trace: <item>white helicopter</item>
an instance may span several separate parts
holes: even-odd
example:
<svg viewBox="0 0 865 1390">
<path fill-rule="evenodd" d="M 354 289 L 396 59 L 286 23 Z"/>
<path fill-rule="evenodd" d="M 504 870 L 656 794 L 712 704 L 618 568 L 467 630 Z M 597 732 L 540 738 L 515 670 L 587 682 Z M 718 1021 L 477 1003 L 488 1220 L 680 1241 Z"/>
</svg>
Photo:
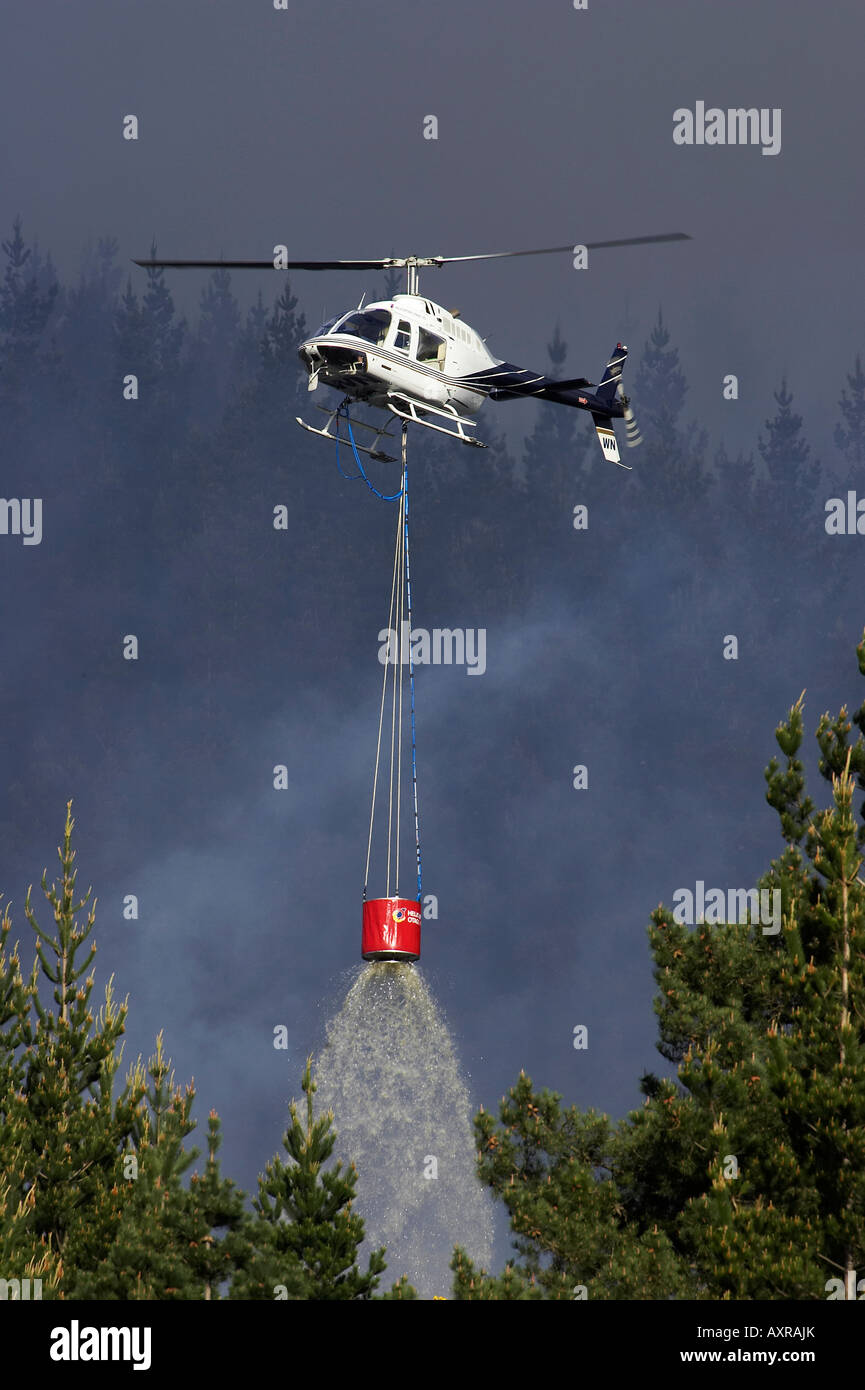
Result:
<svg viewBox="0 0 865 1390">
<path fill-rule="evenodd" d="M 406 293 L 350 311 L 330 319 L 299 346 L 298 353 L 309 374 L 308 389 L 312 392 L 321 384 L 343 391 L 345 400 L 334 408 L 318 407 L 329 417 L 321 430 L 296 417 L 302 428 L 336 443 L 339 421 L 344 412 L 350 426 L 370 431 L 375 437 L 367 444 L 356 442 L 351 431 L 352 446 L 380 461 L 396 461 L 379 447 L 395 417 L 448 435 L 477 449 L 488 447 L 470 432 L 477 426 L 474 417 L 486 398 L 498 401 L 534 397 L 591 412 L 604 457 L 622 466 L 612 420 L 624 417 L 629 447 L 642 441 L 620 379 L 629 349 L 618 342 L 596 387 L 586 377 L 557 380 L 493 357 L 480 335 L 461 319 L 458 310 L 448 311 L 419 293 L 419 267 L 531 255 L 574 252 L 577 247 L 562 247 L 463 256 L 393 257 L 369 260 L 289 261 L 285 247 L 277 247 L 272 261 L 203 261 L 137 260 L 136 265 L 155 268 L 326 270 L 379 270 L 405 268 L 407 276 Z M 584 251 L 691 239 L 685 233 L 674 233 L 582 244 Z M 389 412 L 381 428 L 346 414 L 352 400 Z"/>
</svg>

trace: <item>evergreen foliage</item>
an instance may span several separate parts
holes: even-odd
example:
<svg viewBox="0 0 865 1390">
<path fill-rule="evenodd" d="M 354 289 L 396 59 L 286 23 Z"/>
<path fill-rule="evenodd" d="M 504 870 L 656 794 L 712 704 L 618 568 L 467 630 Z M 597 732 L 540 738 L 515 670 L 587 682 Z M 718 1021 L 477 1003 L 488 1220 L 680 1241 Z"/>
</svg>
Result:
<svg viewBox="0 0 865 1390">
<path fill-rule="evenodd" d="M 615 1142 L 608 1119 L 591 1111 L 582 1114 L 574 1106 L 564 1111 L 559 1096 L 544 1089 L 537 1093 L 523 1072 L 501 1104 L 498 1122 L 482 1108 L 474 1123 L 479 1149 L 478 1174 L 506 1206 L 520 1259 L 496 1278 L 477 1268 L 459 1247 L 454 1255 L 455 1296 L 462 1299 L 642 1299 L 695 1296 L 687 1269 L 678 1258 L 667 1235 L 655 1224 L 650 1230 L 629 1219 L 613 1177 Z"/>
<path fill-rule="evenodd" d="M 316 1120 L 312 1100 L 316 1088 L 308 1059 L 302 1082 L 307 1112 L 302 1119 L 295 1101 L 290 1104 L 290 1125 L 282 1141 L 290 1162 L 276 1156 L 267 1164 L 254 1205 L 259 1217 L 255 1230 L 258 1243 L 258 1258 L 254 1272 L 262 1298 L 338 1300 L 367 1300 L 372 1298 L 386 1267 L 383 1249 L 371 1252 L 365 1272 L 357 1263 L 358 1251 L 364 1236 L 363 1220 L 352 1210 L 357 1174 L 352 1164 L 345 1172 L 340 1161 L 331 1168 L 324 1167 L 333 1152 L 335 1141 L 331 1111 Z M 401 1282 L 397 1297 L 411 1297 L 411 1291 Z M 243 1297 L 255 1296 L 248 1282 L 242 1286 Z"/>
<path fill-rule="evenodd" d="M 54 931 L 41 927 L 27 893 L 24 911 L 35 936 L 35 959 L 29 979 L 23 976 L 8 909 L 0 924 L 0 1279 L 42 1278 L 42 1298 L 124 1301 L 237 1298 L 370 1299 L 385 1267 L 383 1250 L 373 1252 L 364 1271 L 356 1264 L 364 1223 L 352 1210 L 357 1172 L 325 1167 L 334 1147 L 331 1114 L 314 1120 L 310 1064 L 302 1080 L 308 1106 L 304 1125 L 293 1102 L 285 1145 L 289 1162 L 274 1158 L 267 1168 L 253 1212 L 247 1209 L 243 1193 L 219 1170 L 220 1122 L 214 1111 L 209 1116 L 205 1169 L 190 1172 L 200 1152 L 186 1143 L 195 1128 L 193 1086 L 178 1087 L 160 1035 L 146 1070 L 139 1058 L 115 1095 L 127 1006 L 115 1003 L 111 981 L 97 1016 L 92 1009 L 95 905 L 77 891 L 70 802 L 59 857 L 61 878 L 50 886 L 44 873 L 41 886 L 54 918 Z M 403 1278 L 383 1297 L 411 1299 L 416 1293 Z"/>
<path fill-rule="evenodd" d="M 854 373 L 847 375 L 847 386 L 842 392 L 839 404 L 843 422 L 836 425 L 834 433 L 834 442 L 849 463 L 859 465 L 865 462 L 865 375 L 862 368 L 861 357 L 857 353 Z"/>
<path fill-rule="evenodd" d="M 594 465 L 604 460 L 595 459 L 596 439 L 593 424 L 587 414 L 555 403 L 538 406 L 534 427 L 524 444 L 522 460 L 527 486 L 534 486 L 542 478 L 551 498 L 566 505 L 573 490 L 574 481 L 586 471 L 595 471 Z M 557 321 L 552 339 L 546 346 L 550 365 L 546 373 L 555 379 L 565 379 L 568 348 Z"/>
<path fill-rule="evenodd" d="M 2 243 L 6 263 L 0 290 L 0 442 L 15 428 L 19 429 L 32 420 L 46 403 L 46 382 L 56 364 L 54 345 L 48 341 L 47 332 L 59 293 L 59 286 L 55 278 L 45 285 L 46 274 L 40 274 L 33 260 L 33 249 L 26 246 L 20 216 L 15 219 L 11 237 Z"/>
<path fill-rule="evenodd" d="M 457 1252 L 454 1263 L 457 1297 L 564 1297 L 570 1283 L 586 1285 L 588 1297 L 795 1299 L 853 1298 L 865 1260 L 865 889 L 860 873 L 865 851 L 865 824 L 854 808 L 854 790 L 865 791 L 865 708 L 821 717 L 816 729 L 820 773 L 831 788 L 831 805 L 819 810 L 807 793 L 802 760 L 802 696 L 775 732 L 782 759 L 773 758 L 766 770 L 767 800 L 778 813 L 786 846 L 757 886 L 781 899 L 780 931 L 750 913 L 747 921 L 685 925 L 663 906 L 653 912 L 649 934 L 655 969 L 661 1054 L 677 1066 L 677 1079 L 643 1076 L 644 1106 L 611 1132 L 604 1118 L 560 1108 L 558 1097 L 535 1092 L 524 1075 L 502 1104 L 499 1123 L 482 1111 L 476 1118 L 480 1174 L 508 1209 L 521 1260 L 495 1281 Z M 865 674 L 865 635 L 857 650 L 860 673 Z"/>
<path fill-rule="evenodd" d="M 778 408 L 775 416 L 765 422 L 767 435 L 758 439 L 758 448 L 766 469 L 767 478 L 758 490 L 762 500 L 781 521 L 781 535 L 788 541 L 792 538 L 806 544 L 808 536 L 814 534 L 814 528 L 808 524 L 815 517 L 815 493 L 820 474 L 820 466 L 817 461 L 809 462 L 811 448 L 804 436 L 802 416 L 792 410 L 793 397 L 784 378 L 774 397 Z"/>
<path fill-rule="evenodd" d="M 691 510 L 698 504 L 707 487 L 707 472 L 704 461 L 707 438 L 705 430 L 693 423 L 686 425 L 681 419 L 688 387 L 679 359 L 678 349 L 671 345 L 671 335 L 659 307 L 658 319 L 646 344 L 629 394 L 639 403 L 637 418 L 644 442 L 640 450 L 640 486 L 651 495 L 653 506 L 675 515 Z"/>
<path fill-rule="evenodd" d="M 110 980 L 106 988 L 104 1004 L 96 1017 L 90 1002 L 96 977 L 91 969 L 96 946 L 88 943 L 96 917 L 92 906 L 83 922 L 78 915 L 87 907 L 91 892 L 78 896 L 71 838 L 73 825 L 69 803 L 62 846 L 58 848 L 61 881 L 47 885 L 47 872 L 42 875 L 42 889 L 54 919 L 54 933 L 39 926 L 28 889 L 24 911 L 35 936 L 36 956 L 28 990 L 28 1014 L 19 1021 L 17 1042 L 24 1047 L 16 1059 L 17 1083 L 6 1092 L 4 1108 L 7 1128 L 19 1155 L 10 1171 L 13 1178 L 13 1198 L 22 1201 L 35 1189 L 32 1217 L 34 1236 L 68 1268 L 100 1259 L 109 1244 L 119 1205 L 116 1192 L 117 1154 L 133 1131 L 139 1089 L 131 1079 L 114 1098 L 114 1079 L 120 1063 L 118 1044 L 125 1027 L 126 1004 L 116 1005 Z M 45 999 L 39 975 L 51 988 L 51 1001 Z"/>
</svg>

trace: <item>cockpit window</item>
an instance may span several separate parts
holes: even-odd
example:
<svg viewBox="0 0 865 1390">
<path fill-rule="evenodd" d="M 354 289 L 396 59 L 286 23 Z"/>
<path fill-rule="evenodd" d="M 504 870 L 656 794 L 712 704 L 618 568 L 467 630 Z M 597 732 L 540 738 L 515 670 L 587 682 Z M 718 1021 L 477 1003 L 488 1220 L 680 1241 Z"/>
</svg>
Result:
<svg viewBox="0 0 865 1390">
<path fill-rule="evenodd" d="M 348 315 L 335 326 L 334 332 L 352 335 L 375 345 L 383 344 L 388 335 L 391 319 L 390 312 L 383 310 L 372 310 L 364 312 L 357 311 Z"/>
<path fill-rule="evenodd" d="M 317 337 L 326 335 L 333 327 L 337 323 L 340 316 L 338 315 L 328 319 L 318 328 L 312 336 Z"/>
</svg>

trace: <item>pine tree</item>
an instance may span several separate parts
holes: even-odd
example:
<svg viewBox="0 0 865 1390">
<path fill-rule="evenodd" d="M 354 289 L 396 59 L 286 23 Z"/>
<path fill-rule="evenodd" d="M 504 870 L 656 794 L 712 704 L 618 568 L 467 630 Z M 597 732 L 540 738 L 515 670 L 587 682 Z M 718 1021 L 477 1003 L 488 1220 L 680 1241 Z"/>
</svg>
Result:
<svg viewBox="0 0 865 1390">
<path fill-rule="evenodd" d="M 843 424 L 836 425 L 834 432 L 834 442 L 849 464 L 860 465 L 865 461 L 865 374 L 862 369 L 861 358 L 857 353 L 854 373 L 847 375 L 847 388 L 842 390 L 839 406 L 843 419 Z"/>
<path fill-rule="evenodd" d="M 27 365 L 32 358 L 52 310 L 59 289 L 56 279 L 43 290 L 39 282 L 46 277 L 37 273 L 32 260 L 32 249 L 27 247 L 22 235 L 21 217 L 14 220 L 12 237 L 1 246 L 8 259 L 0 292 L 0 328 L 7 340 L 7 348 L 18 357 L 21 365 Z"/>
<path fill-rule="evenodd" d="M 767 436 L 758 438 L 758 447 L 768 476 L 758 489 L 759 499 L 769 515 L 777 518 L 779 542 L 786 547 L 793 538 L 800 545 L 818 532 L 816 523 L 823 508 L 816 505 L 815 492 L 820 476 L 820 462 L 809 463 L 810 447 L 803 435 L 803 419 L 792 410 L 793 394 L 787 390 L 786 376 L 774 396 L 778 409 L 776 415 L 765 422 Z"/>
<path fill-rule="evenodd" d="M 807 794 L 800 752 L 803 727 L 801 696 L 775 734 L 786 763 L 773 759 L 766 771 L 767 798 L 779 815 L 786 847 L 758 887 L 781 894 L 782 929 L 776 936 L 749 922 L 686 928 L 661 907 L 653 916 L 651 939 L 661 993 L 658 1002 L 663 1054 L 678 1064 L 678 1083 L 650 1081 L 645 1105 L 624 1136 L 618 1172 L 626 1206 L 660 1222 L 683 1257 L 693 1265 L 702 1289 L 713 1297 L 772 1299 L 824 1299 L 830 1278 L 838 1278 L 835 1296 L 855 1297 L 856 1272 L 865 1267 L 865 1028 L 861 1001 L 865 984 L 865 890 L 859 878 L 865 833 L 852 808 L 854 784 L 865 790 L 865 705 L 851 719 L 845 710 L 819 720 L 820 772 L 832 786 L 832 807 L 818 811 Z M 858 648 L 860 669 L 865 675 L 865 638 Z M 860 735 L 849 742 L 854 722 Z"/>
<path fill-rule="evenodd" d="M 45 288 L 39 282 L 45 280 L 44 267 L 37 277 L 32 261 L 32 249 L 27 247 L 22 234 L 22 218 L 16 217 L 11 238 L 1 244 L 7 260 L 0 292 L 0 418 L 9 432 L 20 425 L 51 397 L 41 391 L 43 380 L 57 364 L 53 353 L 43 352 L 45 332 L 54 311 L 59 289 L 56 280 Z"/>
<path fill-rule="evenodd" d="M 214 424 L 220 418 L 230 393 L 240 354 L 240 310 L 231 289 L 231 274 L 226 269 L 216 269 L 201 293 L 200 316 L 192 354 L 191 392 L 196 413 L 202 425 Z"/>
<path fill-rule="evenodd" d="M 260 289 L 255 301 L 248 309 L 244 326 L 239 332 L 238 345 L 237 368 L 240 384 L 245 386 L 254 381 L 260 365 L 268 315 Z"/>
<path fill-rule="evenodd" d="M 305 316 L 297 311 L 298 302 L 287 280 L 269 315 L 264 312 L 261 299 L 250 309 L 239 345 L 238 372 L 245 375 L 251 370 L 255 356 L 255 376 L 252 382 L 241 387 L 225 414 L 220 431 L 220 442 L 233 451 L 264 453 L 280 459 L 284 457 L 288 439 L 293 440 L 295 454 L 300 444 L 296 419 L 301 390 L 301 368 L 296 349 L 307 334 Z"/>
<path fill-rule="evenodd" d="M 23 1090 L 26 1074 L 22 1051 L 29 1036 L 27 1022 L 34 986 L 26 984 L 21 974 L 18 942 L 10 949 L 9 941 L 12 925 L 8 905 L 0 919 L 0 1172 L 8 1172 L 12 1165 L 11 1151 L 8 1147 L 12 1134 L 7 1109 L 11 1099 Z"/>
<path fill-rule="evenodd" d="M 65 291 L 65 309 L 58 333 L 63 360 L 74 385 L 70 404 L 80 429 L 92 435 L 95 448 L 102 446 L 106 403 L 120 378 L 112 379 L 113 348 L 112 333 L 122 272 L 116 264 L 118 245 L 116 238 L 99 238 L 95 246 L 88 245 L 82 258 L 82 268 L 78 285 Z M 92 469 L 92 460 L 88 458 L 87 465 Z"/>
<path fill-rule="evenodd" d="M 767 579 L 771 582 L 771 566 L 762 548 L 754 545 L 754 533 L 761 525 L 755 479 L 756 468 L 753 455 L 740 449 L 733 457 L 722 440 L 716 450 L 713 459 L 713 480 L 706 499 L 716 525 L 704 528 L 701 537 L 704 563 L 699 567 L 693 612 L 694 625 L 704 631 L 706 615 L 716 607 L 720 593 L 727 612 L 733 612 L 733 602 L 751 629 L 760 630 L 765 609 L 764 595 Z M 743 582 L 733 588 L 722 581 L 724 574 L 741 576 Z"/>
<path fill-rule="evenodd" d="M 119 372 L 123 375 L 132 372 L 141 378 L 145 364 L 147 348 L 144 332 L 144 320 L 138 298 L 134 291 L 131 276 L 127 278 L 126 287 L 118 304 L 113 327 L 115 361 Z"/>
<path fill-rule="evenodd" d="M 0 921 L 0 1279 L 41 1278 L 55 1288 L 61 1269 L 47 1244 L 40 1240 L 35 1230 L 34 1211 L 36 1187 L 33 1183 L 25 1192 L 13 1179 L 24 1167 L 25 1137 L 17 1120 L 14 1098 L 20 1096 L 26 1083 L 26 1069 L 23 1052 L 28 1034 L 27 1023 L 33 988 L 22 978 L 17 943 L 10 949 L 11 918 L 7 906 Z"/>
<path fill-rule="evenodd" d="M 502 1106 L 499 1125 L 482 1112 L 476 1119 L 480 1173 L 507 1205 L 521 1260 L 496 1280 L 475 1269 L 460 1250 L 454 1260 L 458 1298 L 525 1298 L 539 1285 L 545 1297 L 567 1297 L 566 1280 L 585 1286 L 589 1298 L 680 1297 L 797 1300 L 856 1297 L 865 1273 L 865 888 L 860 872 L 865 854 L 865 801 L 856 817 L 854 791 L 865 792 L 865 703 L 854 713 L 823 714 L 817 725 L 820 773 L 832 788 L 831 805 L 818 810 L 807 792 L 800 750 L 803 734 L 802 697 L 775 731 L 783 762 L 773 758 L 766 770 L 767 800 L 778 811 L 785 848 L 756 886 L 761 893 L 780 895 L 770 924 L 748 912 L 746 920 L 716 921 L 714 910 L 692 927 L 662 906 L 651 915 L 650 940 L 655 963 L 661 1054 L 678 1068 L 675 1081 L 648 1074 L 640 1081 L 645 1104 L 612 1131 L 593 1113 L 561 1112 L 557 1097 L 535 1093 L 524 1076 Z M 865 634 L 857 650 L 860 672 L 865 676 Z"/>
<path fill-rule="evenodd" d="M 220 1289 L 251 1258 L 242 1193 L 220 1175 L 217 1154 L 220 1140 L 217 1116 L 211 1115 L 206 1169 L 184 1186 L 182 1179 L 199 1154 L 184 1144 L 192 1129 L 193 1088 L 176 1086 L 160 1037 L 147 1071 L 136 1062 L 119 1097 L 112 1096 L 127 1005 L 115 1006 L 111 982 L 97 1020 L 92 1014 L 95 903 L 81 922 L 91 894 L 77 896 L 70 802 L 60 855 L 61 884 L 41 884 L 56 921 L 53 935 L 40 927 L 27 894 L 24 910 L 36 936 L 36 959 L 29 982 L 22 979 L 18 951 L 7 948 L 11 924 L 8 911 L 0 924 L 0 1216 L 0 1277 L 42 1276 L 44 1296 L 86 1299 L 191 1299 L 220 1297 Z M 40 995 L 39 974 L 51 984 L 56 1013 Z"/>
<path fill-rule="evenodd" d="M 135 1133 L 118 1161 L 115 1193 L 120 1199 L 110 1246 L 100 1263 L 89 1261 L 70 1281 L 71 1297 L 90 1300 L 97 1299 L 143 1300 L 195 1298 L 199 1293 L 186 1261 L 186 1251 L 176 1237 L 185 1195 L 179 1179 L 198 1153 L 184 1148 L 184 1140 L 195 1126 L 190 1117 L 193 1094 L 189 1087 L 185 1093 L 175 1086 L 160 1034 L 146 1076 L 140 1063 L 133 1069 L 129 1079 L 144 1096 L 136 1111 Z"/>
<path fill-rule="evenodd" d="M 153 358 L 150 327 L 131 278 L 127 277 L 126 286 L 115 307 L 112 329 L 112 358 L 109 378 L 105 385 L 104 417 L 119 437 L 116 446 L 118 453 L 122 447 L 123 465 L 120 481 L 125 491 L 131 488 L 140 498 L 151 479 L 136 484 L 137 471 L 129 467 L 130 454 L 134 458 L 136 450 L 149 450 L 154 438 L 153 418 L 156 413 L 158 426 L 157 395 L 158 367 Z M 133 401 L 125 400 L 122 387 L 131 377 L 135 377 L 137 394 Z"/>
<path fill-rule="evenodd" d="M 266 323 L 261 349 L 261 359 L 266 381 L 274 380 L 285 391 L 287 369 L 291 374 L 291 387 L 294 388 L 300 373 L 297 350 L 307 333 L 305 315 L 296 313 L 298 301 L 291 291 L 290 285 L 287 281 Z"/>
<path fill-rule="evenodd" d="M 203 1296 L 207 1301 L 218 1297 L 219 1291 L 250 1258 L 251 1246 L 246 1234 L 248 1226 L 244 1195 L 231 1180 L 222 1177 L 217 1153 L 221 1145 L 221 1127 L 217 1113 L 211 1110 L 208 1123 L 208 1159 L 203 1175 L 195 1173 L 190 1180 L 184 1229 L 187 1237 L 187 1256 L 194 1274 L 203 1286 Z"/>
<path fill-rule="evenodd" d="M 544 1296 L 543 1290 L 533 1276 L 509 1263 L 501 1275 L 492 1277 L 482 1268 L 476 1268 L 463 1249 L 456 1247 L 450 1266 L 454 1273 L 453 1293 L 455 1301 L 516 1301 L 541 1300 Z"/>
<path fill-rule="evenodd" d="M 259 1180 L 259 1194 L 254 1203 L 259 1218 L 254 1231 L 259 1254 L 254 1268 L 259 1297 L 273 1299 L 370 1300 L 386 1267 L 383 1249 L 371 1252 L 365 1272 L 357 1264 L 358 1251 L 364 1237 L 364 1221 L 351 1210 L 355 1197 L 356 1171 L 352 1164 L 344 1173 L 341 1161 L 325 1169 L 335 1145 L 331 1112 L 316 1120 L 313 1111 L 314 1084 L 308 1059 L 301 1086 L 307 1098 L 305 1123 L 301 1120 L 296 1102 L 290 1104 L 291 1125 L 282 1140 L 290 1162 L 274 1157 Z M 238 1280 L 237 1294 L 247 1297 L 257 1296 L 246 1280 Z"/>
<path fill-rule="evenodd" d="M 135 1139 L 122 1156 L 120 1187 L 124 1197 L 110 1249 L 98 1266 L 84 1271 L 71 1283 L 69 1296 L 89 1300 L 212 1300 L 220 1297 L 220 1289 L 249 1258 L 249 1247 L 242 1234 L 246 1222 L 243 1194 L 220 1174 L 217 1153 L 221 1141 L 218 1117 L 211 1111 L 208 1136 L 208 1161 L 203 1175 L 193 1174 L 187 1188 L 182 1183 L 183 1176 L 198 1157 L 198 1150 L 184 1145 L 195 1126 L 191 1116 L 194 1088 L 176 1086 L 160 1033 L 145 1079 L 139 1064 L 131 1075 L 145 1095 L 137 1113 Z"/>
<path fill-rule="evenodd" d="M 165 281 L 165 268 L 147 267 L 145 292 L 139 298 L 130 279 L 117 307 L 114 328 L 114 358 L 112 390 L 108 415 L 127 450 L 133 445 L 145 452 L 149 466 L 147 488 L 142 487 L 135 500 L 140 507 L 149 501 L 152 489 L 152 464 L 156 455 L 169 455 L 184 440 L 189 406 L 190 363 L 185 359 L 183 351 L 187 336 L 186 320 L 176 318 L 173 297 Z M 123 397 L 121 387 L 128 376 L 136 376 L 138 394 L 133 403 Z M 156 258 L 157 248 L 154 241 L 150 249 L 152 257 Z M 134 475 L 126 478 L 127 488 L 133 485 Z"/>
<path fill-rule="evenodd" d="M 594 430 L 585 413 L 556 403 L 539 402 L 536 407 L 538 413 L 533 432 L 525 439 L 522 460 L 527 485 L 534 488 L 541 479 L 553 505 L 570 500 L 576 479 L 580 478 L 588 460 L 593 462 L 594 456 L 588 451 L 594 439 Z M 547 350 L 550 366 L 547 374 L 554 379 L 564 379 L 568 348 L 557 322 Z"/>
<path fill-rule="evenodd" d="M 36 937 L 36 957 L 26 999 L 19 994 L 12 1037 L 20 1052 L 6 1064 L 2 1105 L 4 1137 L 13 1208 L 34 1194 L 28 1223 L 37 1241 L 68 1268 L 101 1258 L 109 1244 L 118 1204 L 111 1192 L 116 1183 L 118 1154 L 134 1129 L 134 1109 L 139 1096 L 130 1084 L 114 1100 L 113 1081 L 118 1066 L 117 1043 L 124 1030 L 126 1005 L 116 1006 L 110 981 L 97 1020 L 91 1011 L 93 944 L 82 961 L 81 954 L 94 927 L 94 907 L 82 924 L 77 916 L 88 904 L 90 892 L 78 899 L 71 837 L 74 824 L 68 804 L 63 844 L 58 850 L 61 869 L 60 884 L 47 885 L 47 871 L 42 878 L 42 888 L 54 916 L 55 934 L 41 930 L 27 892 L 24 911 Z M 39 973 L 53 985 L 54 1010 L 43 1001 L 38 987 Z"/>
<path fill-rule="evenodd" d="M 382 300 L 392 300 L 394 296 L 404 290 L 404 275 L 402 271 L 396 268 L 389 268 L 384 271 Z"/>
<path fill-rule="evenodd" d="M 634 407 L 644 442 L 639 451 L 639 479 L 647 499 L 667 513 L 689 512 L 705 493 L 707 481 L 704 459 L 707 433 L 695 424 L 683 425 L 680 420 L 687 391 L 687 381 L 680 365 L 678 350 L 670 346 L 671 336 L 659 308 L 658 320 L 644 349 L 633 387 Z"/>
<path fill-rule="evenodd" d="M 734 458 L 729 454 L 723 440 L 717 448 L 713 461 L 719 502 L 723 505 L 727 505 L 730 511 L 741 517 L 753 499 L 755 465 L 752 453 L 746 456 L 741 449 Z"/>
<path fill-rule="evenodd" d="M 639 508 L 621 506 L 617 528 L 636 548 L 645 545 L 647 515 L 661 515 L 670 558 L 668 601 L 669 627 L 684 642 L 698 641 L 716 575 L 706 563 L 718 535 L 706 514 L 712 479 L 705 461 L 707 432 L 695 423 L 683 420 L 688 385 L 661 309 L 646 344 L 631 387 L 626 385 L 643 441 L 624 461 L 634 466 L 631 477 L 611 479 L 638 501 Z M 636 626 L 644 621 L 639 608 L 623 612 L 623 640 L 640 641 Z M 684 679 L 696 679 L 691 672 Z"/>
<path fill-rule="evenodd" d="M 674 1252 L 670 1240 L 657 1226 L 644 1229 L 627 1219 L 611 1170 L 614 1145 L 608 1118 L 561 1107 L 559 1096 L 546 1090 L 536 1093 L 524 1072 L 501 1104 L 498 1122 L 482 1109 L 474 1121 L 479 1150 L 478 1169 L 480 1177 L 504 1203 L 510 1218 L 515 1248 L 521 1258 L 496 1279 L 475 1268 L 465 1252 L 457 1248 L 453 1263 L 455 1296 L 464 1299 L 650 1299 L 693 1295 L 688 1272 Z"/>
<path fill-rule="evenodd" d="M 186 333 L 185 319 L 178 321 L 175 316 L 173 297 L 165 282 L 165 269 L 160 267 L 147 267 L 147 285 L 142 301 L 142 312 L 148 328 L 151 366 L 162 387 L 175 384 L 180 367 L 182 347 Z M 157 246 L 154 240 L 151 249 L 151 258 L 155 259 L 157 255 Z"/>
</svg>

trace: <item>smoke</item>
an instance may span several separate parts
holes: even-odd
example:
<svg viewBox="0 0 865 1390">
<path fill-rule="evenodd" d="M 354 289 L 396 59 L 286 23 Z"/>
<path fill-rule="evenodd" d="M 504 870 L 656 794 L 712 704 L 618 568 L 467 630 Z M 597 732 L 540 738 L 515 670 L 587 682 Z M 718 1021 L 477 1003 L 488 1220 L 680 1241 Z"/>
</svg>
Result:
<svg viewBox="0 0 865 1390">
<path fill-rule="evenodd" d="M 449 1296 L 452 1280 L 449 1264 L 455 1243 L 463 1246 L 474 1261 L 490 1266 L 493 1241 L 492 1201 L 476 1176 L 470 1102 L 449 1032 L 419 971 L 412 965 L 376 962 L 364 968 L 350 990 L 338 1016 L 327 1026 L 327 1041 L 316 1068 L 319 1110 L 333 1109 L 337 1134 L 336 1156 L 354 1161 L 359 1171 L 357 1209 L 366 1224 L 365 1249 L 386 1245 L 389 1281 L 405 1273 L 422 1298 Z"/>
</svg>

